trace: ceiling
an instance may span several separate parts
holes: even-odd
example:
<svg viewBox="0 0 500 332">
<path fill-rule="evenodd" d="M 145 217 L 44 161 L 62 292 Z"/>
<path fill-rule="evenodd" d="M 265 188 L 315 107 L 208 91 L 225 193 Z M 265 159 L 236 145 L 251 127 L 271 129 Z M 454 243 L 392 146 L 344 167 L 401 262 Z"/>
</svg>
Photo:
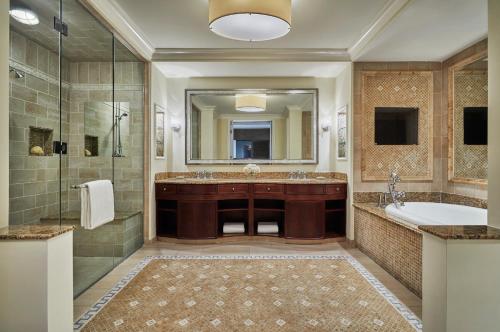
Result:
<svg viewBox="0 0 500 332">
<path fill-rule="evenodd" d="M 439 61 L 445 60 L 454 54 L 486 37 L 488 30 L 487 0 L 413 0 L 387 27 L 384 31 L 372 40 L 358 60 L 365 61 L 397 61 L 401 60 L 414 61 L 424 60 Z"/>
<path fill-rule="evenodd" d="M 119 14 L 122 23 L 126 22 L 126 28 L 154 53 L 164 55 L 166 50 L 182 58 L 188 49 L 201 54 L 204 50 L 233 49 L 261 50 L 265 49 L 280 50 L 331 50 L 344 51 L 348 58 L 354 61 L 440 61 L 487 36 L 487 0 L 292 0 L 292 30 L 286 37 L 271 41 L 254 43 L 229 40 L 211 33 L 208 28 L 208 0 L 150 0 L 146 1 L 128 0 L 109 0 L 107 17 L 112 20 Z M 202 61 L 216 61 L 224 58 L 224 53 L 218 53 L 213 57 Z M 153 57 L 157 61 L 171 61 L 166 57 Z M 89 0 L 95 7 L 99 7 L 99 0 Z M 198 61 L 194 55 L 188 61 Z M 304 61 L 316 61 L 312 58 Z M 286 59 L 286 61 L 303 61 Z"/>
<path fill-rule="evenodd" d="M 336 77 L 342 72 L 347 63 L 339 62 L 159 62 L 155 64 L 162 72 L 166 77 L 176 78 L 185 77 L 312 77 L 329 78 Z"/>
<path fill-rule="evenodd" d="M 16 0 L 17 3 L 23 4 L 28 6 L 38 14 L 40 22 L 38 25 L 30 26 L 21 23 L 10 17 L 10 25 L 12 29 L 33 41 L 55 53 L 59 53 L 59 34 L 54 30 L 53 21 L 54 17 L 59 17 L 61 11 L 63 20 L 68 26 L 68 36 L 62 36 L 62 53 L 63 57 L 71 61 L 112 61 L 113 57 L 113 46 L 112 41 L 113 35 L 81 5 L 77 1 L 71 0 L 64 0 L 60 9 L 60 0 Z M 115 57 L 117 61 L 138 61 L 127 48 L 118 41 L 115 47 Z"/>
<path fill-rule="evenodd" d="M 150 0 L 146 1 L 128 0 L 118 0 L 118 4 L 141 30 L 155 48 L 312 48 L 347 48 L 360 38 L 362 33 L 372 22 L 380 11 L 389 0 L 292 0 L 292 30 L 287 36 L 272 41 L 253 43 L 232 40 L 221 37 L 209 31 L 208 26 L 208 0 Z"/>
<path fill-rule="evenodd" d="M 266 108 L 265 115 L 277 115 L 284 116 L 287 108 L 294 106 L 299 108 L 303 111 L 312 111 L 314 94 L 284 94 L 274 95 L 268 94 L 266 97 Z M 198 108 L 202 109 L 205 107 L 215 107 L 215 112 L 218 116 L 232 114 L 244 115 L 250 118 L 255 117 L 255 113 L 246 113 L 240 112 L 235 109 L 235 95 L 199 95 L 193 97 L 193 102 Z"/>
</svg>

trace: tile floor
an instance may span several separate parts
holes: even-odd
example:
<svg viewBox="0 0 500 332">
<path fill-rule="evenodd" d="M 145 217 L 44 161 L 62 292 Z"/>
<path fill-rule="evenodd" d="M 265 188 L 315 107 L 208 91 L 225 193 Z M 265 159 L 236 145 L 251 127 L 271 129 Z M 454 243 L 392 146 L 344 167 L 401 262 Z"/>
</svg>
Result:
<svg viewBox="0 0 500 332">
<path fill-rule="evenodd" d="M 144 246 L 119 265 L 107 275 L 74 300 L 74 316 L 75 320 L 101 297 L 119 280 L 124 276 L 140 261 L 146 256 L 157 255 L 186 255 L 190 256 L 197 255 L 283 255 L 336 255 L 349 254 L 356 258 L 357 260 L 416 314 L 421 319 L 422 306 L 421 299 L 416 296 L 369 258 L 357 249 L 349 247 L 341 243 L 335 243 L 319 245 L 298 245 L 250 242 L 246 243 L 215 245 L 182 245 L 159 242 L 155 242 Z"/>
</svg>

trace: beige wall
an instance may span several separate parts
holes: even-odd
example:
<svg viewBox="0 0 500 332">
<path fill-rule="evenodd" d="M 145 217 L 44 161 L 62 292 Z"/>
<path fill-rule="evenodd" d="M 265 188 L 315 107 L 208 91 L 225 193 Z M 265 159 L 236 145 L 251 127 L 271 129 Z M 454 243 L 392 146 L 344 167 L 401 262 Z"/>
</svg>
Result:
<svg viewBox="0 0 500 332">
<path fill-rule="evenodd" d="M 8 73 L 9 53 L 9 0 L 0 0 L 0 88 L 0 117 L 0 122 L 1 126 L 0 131 L 0 181 L 3 185 L 0 188 L 0 227 L 8 226 L 9 192 L 9 112 L 7 111 L 9 108 L 9 77 Z"/>
<path fill-rule="evenodd" d="M 161 72 L 155 64 L 151 64 L 151 76 L 150 89 L 151 93 L 150 98 L 151 102 L 150 123 L 151 133 L 154 133 L 155 117 L 155 105 L 158 105 L 167 110 L 167 84 L 166 77 Z M 153 148 L 150 156 L 151 174 L 150 179 L 151 183 L 149 187 L 150 193 L 150 198 L 149 205 L 150 203 L 149 235 L 149 239 L 156 237 L 156 214 L 155 189 L 154 182 L 156 173 L 165 171 L 167 162 L 167 159 L 156 159 Z M 155 138 L 154 134 L 150 134 L 150 141 L 151 147 L 155 147 Z M 167 158 L 169 158 L 169 153 L 167 149 Z M 169 128 L 167 125 L 166 129 L 169 133 Z M 169 120 L 167 115 L 167 124 Z M 167 140 L 167 145 L 170 143 Z"/>
<path fill-rule="evenodd" d="M 167 161 L 167 170 L 173 172 L 180 172 L 207 169 L 222 171 L 240 171 L 243 166 L 239 165 L 234 166 L 222 165 L 189 166 L 185 165 L 185 99 L 185 89 L 210 89 L 277 88 L 319 88 L 319 123 L 328 118 L 332 118 L 335 107 L 335 78 L 293 78 L 287 77 L 285 78 L 171 78 L 167 78 L 167 89 L 168 113 L 170 118 L 183 124 L 180 132 L 173 132 L 168 129 L 168 144 L 167 153 L 169 157 Z M 277 170 L 284 171 L 300 169 L 311 171 L 335 171 L 335 161 L 330 159 L 330 155 L 334 152 L 329 133 L 325 134 L 319 133 L 319 165 L 265 165 L 261 166 L 262 171 L 270 171 Z"/>
<path fill-rule="evenodd" d="M 353 118 L 352 103 L 353 81 L 352 77 L 353 73 L 353 64 L 349 63 L 343 71 L 336 77 L 335 102 L 335 107 L 334 114 L 331 120 L 332 122 L 332 128 L 330 134 L 331 143 L 332 147 L 330 156 L 331 164 L 335 165 L 335 171 L 339 172 L 346 173 L 348 178 L 348 191 L 347 208 L 348 206 L 346 217 L 347 222 L 346 229 L 347 237 L 352 240 L 354 237 L 353 208 L 351 203 L 353 196 L 353 148 L 354 144 L 353 137 Z M 337 110 L 347 105 L 347 159 L 343 160 L 337 160 L 337 137 L 336 133 L 337 127 Z"/>
<path fill-rule="evenodd" d="M 489 67 L 489 96 L 489 120 L 488 141 L 490 142 L 489 155 L 489 191 L 488 195 L 490 208 L 488 212 L 488 223 L 493 226 L 500 227 L 500 149 L 498 145 L 500 141 L 500 130 L 498 130 L 500 122 L 500 95 L 498 92 L 500 89 L 500 20 L 497 18 L 500 17 L 500 1 L 496 0 L 489 0 L 489 47 L 488 51 Z"/>
</svg>

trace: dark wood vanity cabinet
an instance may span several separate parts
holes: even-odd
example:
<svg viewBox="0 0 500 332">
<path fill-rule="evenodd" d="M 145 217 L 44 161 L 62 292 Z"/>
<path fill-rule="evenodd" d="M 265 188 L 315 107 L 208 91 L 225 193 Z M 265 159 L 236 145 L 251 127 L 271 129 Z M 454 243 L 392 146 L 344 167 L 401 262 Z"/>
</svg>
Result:
<svg viewBox="0 0 500 332">
<path fill-rule="evenodd" d="M 257 237 L 257 226 L 259 222 L 274 221 L 278 223 L 279 231 L 275 236 L 290 239 L 299 239 L 310 240 L 341 237 L 345 236 L 346 183 L 324 184 L 244 183 L 200 184 L 156 183 L 157 235 L 161 237 L 169 237 L 183 239 L 212 239 L 229 236 L 222 233 L 224 222 L 242 222 L 245 226 L 245 235 Z"/>
<path fill-rule="evenodd" d="M 217 201 L 207 200 L 179 200 L 177 207 L 177 213 L 178 217 L 177 224 L 177 237 L 183 239 L 212 239 L 217 237 Z"/>
<path fill-rule="evenodd" d="M 318 200 L 311 201 L 295 200 L 288 200 L 285 204 L 285 238 L 320 239 L 325 238 L 325 202 Z"/>
</svg>

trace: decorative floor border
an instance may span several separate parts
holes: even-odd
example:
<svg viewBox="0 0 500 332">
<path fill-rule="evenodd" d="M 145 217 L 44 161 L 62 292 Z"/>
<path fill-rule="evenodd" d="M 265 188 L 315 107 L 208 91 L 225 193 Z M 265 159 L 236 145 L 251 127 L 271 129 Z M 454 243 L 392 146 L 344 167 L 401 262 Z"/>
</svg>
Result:
<svg viewBox="0 0 500 332">
<path fill-rule="evenodd" d="M 259 260 L 306 259 L 317 259 L 346 260 L 369 282 L 382 297 L 388 301 L 405 320 L 418 332 L 422 332 L 423 326 L 422 321 L 391 292 L 376 278 L 359 262 L 353 257 L 349 255 L 247 255 L 217 255 L 195 256 L 179 256 L 159 255 L 157 256 L 147 256 L 142 260 L 124 277 L 117 283 L 87 311 L 75 321 L 73 327 L 74 331 L 79 331 L 89 322 L 93 319 L 96 314 L 136 276 L 140 272 L 153 260 L 161 259 L 172 260 L 216 260 L 227 259 L 250 260 L 248 259 Z"/>
</svg>

